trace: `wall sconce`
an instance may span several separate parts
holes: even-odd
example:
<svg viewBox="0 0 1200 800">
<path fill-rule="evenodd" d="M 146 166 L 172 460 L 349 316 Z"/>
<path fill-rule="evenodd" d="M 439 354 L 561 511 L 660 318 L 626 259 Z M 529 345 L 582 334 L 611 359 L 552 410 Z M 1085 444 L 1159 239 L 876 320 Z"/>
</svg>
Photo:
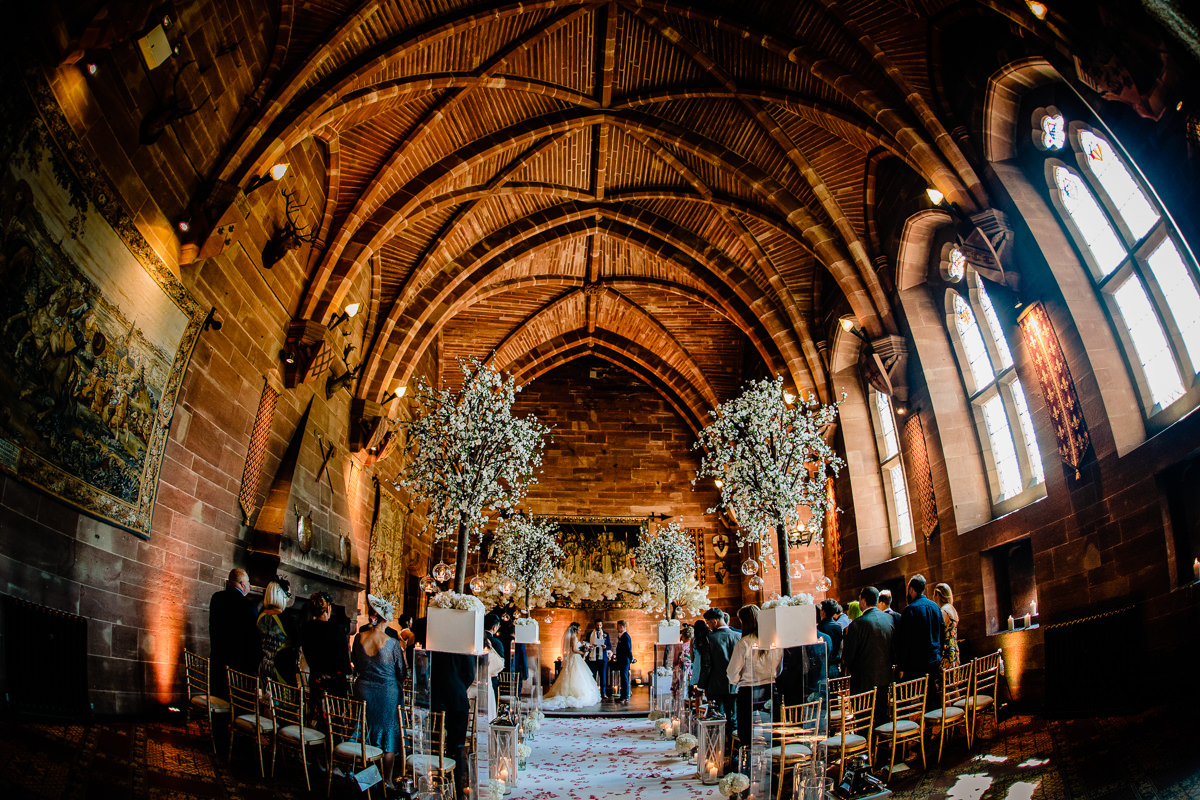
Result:
<svg viewBox="0 0 1200 800">
<path fill-rule="evenodd" d="M 361 362 L 358 366 L 336 377 L 331 375 L 327 380 L 326 385 L 326 395 L 327 399 L 331 399 L 334 394 L 340 390 L 349 386 L 353 381 L 357 380 L 361 372 L 362 366 Z"/>
<path fill-rule="evenodd" d="M 1033 0 L 1027 0 L 1026 4 L 1035 17 L 1040 20 L 1044 20 L 1048 12 L 1048 8 L 1044 3 Z"/>
<path fill-rule="evenodd" d="M 360 302 L 347 305 L 344 309 L 344 313 L 336 313 L 331 319 L 327 329 L 331 332 L 344 322 L 356 316 L 361 306 Z"/>
<path fill-rule="evenodd" d="M 249 194 L 259 188 L 271 182 L 281 180 L 285 175 L 288 169 L 288 163 L 276 163 L 268 172 L 254 180 L 246 189 L 244 194 Z"/>
<path fill-rule="evenodd" d="M 279 356 L 281 360 L 285 363 L 290 365 L 295 363 L 295 355 L 290 351 L 285 349 L 280 351 Z"/>
<path fill-rule="evenodd" d="M 839 323 L 843 330 L 854 335 L 870 347 L 871 343 L 864 333 L 856 326 L 853 318 L 849 317 L 842 317 Z"/>
<path fill-rule="evenodd" d="M 930 187 L 926 190 L 926 194 L 931 203 L 936 206 L 941 205 L 945 198 L 944 194 L 936 188 Z"/>
<path fill-rule="evenodd" d="M 206 331 L 210 330 L 215 331 L 219 331 L 222 327 L 223 323 L 218 315 L 215 306 L 208 313 L 204 321 L 202 330 Z"/>
<path fill-rule="evenodd" d="M 394 394 L 398 397 L 404 397 L 406 393 L 407 388 L 406 384 L 395 388 Z"/>
</svg>

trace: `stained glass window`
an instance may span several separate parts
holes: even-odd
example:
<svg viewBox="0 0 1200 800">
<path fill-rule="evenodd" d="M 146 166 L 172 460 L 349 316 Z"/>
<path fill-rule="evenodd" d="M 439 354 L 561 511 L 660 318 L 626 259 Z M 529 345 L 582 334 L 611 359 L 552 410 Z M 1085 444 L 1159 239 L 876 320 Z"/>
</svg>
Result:
<svg viewBox="0 0 1200 800">
<path fill-rule="evenodd" d="M 956 292 L 953 299 L 955 324 L 964 350 L 975 385 L 975 391 L 978 392 L 991 384 L 994 378 L 993 367 L 973 312 L 967 302 Z"/>
<path fill-rule="evenodd" d="M 911 516 L 905 480 L 902 468 L 898 464 L 889 470 L 890 483 L 895 504 L 895 510 L 897 521 L 897 545 L 903 545 L 912 542 L 913 538 Z"/>
<path fill-rule="evenodd" d="M 1066 135 L 1065 120 L 1061 114 L 1043 116 L 1041 123 L 1043 146 L 1049 150 L 1059 150 L 1065 145 Z"/>
<path fill-rule="evenodd" d="M 1174 241 L 1168 238 L 1158 247 L 1148 259 L 1149 266 L 1158 283 L 1179 331 L 1193 366 L 1200 365 L 1200 294 Z"/>
<path fill-rule="evenodd" d="M 1020 466 L 1003 402 L 999 396 L 995 396 L 982 405 L 983 414 L 1000 487 L 1000 501 L 1015 496 L 1023 490 Z"/>
<path fill-rule="evenodd" d="M 1031 417 L 1020 380 L 1016 378 L 1011 385 L 1011 390 L 1017 413 L 1025 445 L 1029 456 L 1034 482 L 1039 484 L 1044 482 L 1044 473 L 1041 459 L 1040 450 L 1037 444 Z"/>
<path fill-rule="evenodd" d="M 1139 239 L 1147 233 L 1159 219 L 1159 215 L 1120 159 L 1116 157 L 1108 143 L 1090 131 L 1084 129 L 1080 134 L 1080 147 L 1087 156 L 1086 161 L 1115 206 L 1117 213 L 1126 223 L 1135 239 Z"/>
<path fill-rule="evenodd" d="M 1053 171 L 1065 207 L 1079 229 L 1086 244 L 1103 275 L 1109 275 L 1126 257 L 1126 249 L 1114 231 L 1111 224 L 1093 195 L 1079 176 L 1065 167 L 1059 166 Z"/>
<path fill-rule="evenodd" d="M 1007 368 L 1013 366 L 1013 360 L 999 321 L 989 295 L 981 281 L 977 281 L 977 290 L 981 307 L 999 357 L 1001 368 Z"/>
<path fill-rule="evenodd" d="M 1183 395 L 1184 389 L 1164 332 L 1141 282 L 1135 277 L 1129 277 L 1113 294 L 1146 379 L 1153 404 L 1164 407 Z"/>
<path fill-rule="evenodd" d="M 962 279 L 965 273 L 966 263 L 966 259 L 961 249 L 955 247 L 950 250 L 947 266 L 947 275 L 950 280 L 956 282 Z"/>
</svg>

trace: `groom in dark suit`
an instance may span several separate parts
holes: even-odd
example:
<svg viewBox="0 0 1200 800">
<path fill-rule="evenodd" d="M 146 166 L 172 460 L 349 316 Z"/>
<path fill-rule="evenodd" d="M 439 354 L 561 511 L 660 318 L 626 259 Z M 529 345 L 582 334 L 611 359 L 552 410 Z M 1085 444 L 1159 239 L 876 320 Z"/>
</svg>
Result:
<svg viewBox="0 0 1200 800">
<path fill-rule="evenodd" d="M 614 659 L 615 667 L 620 673 L 620 685 L 618 702 L 628 703 L 630 696 L 630 668 L 633 661 L 631 638 L 628 633 L 625 620 L 617 621 L 618 639 Z"/>
</svg>

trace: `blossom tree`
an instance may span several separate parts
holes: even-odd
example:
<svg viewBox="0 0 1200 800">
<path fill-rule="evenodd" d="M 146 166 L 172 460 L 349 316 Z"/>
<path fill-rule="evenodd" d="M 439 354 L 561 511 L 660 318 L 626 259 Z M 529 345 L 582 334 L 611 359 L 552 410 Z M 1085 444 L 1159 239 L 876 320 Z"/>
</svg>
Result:
<svg viewBox="0 0 1200 800">
<path fill-rule="evenodd" d="M 835 420 L 840 403 L 822 405 L 810 394 L 806 400 L 790 401 L 784 392 L 782 376 L 749 383 L 741 395 L 709 412 L 716 421 L 701 431 L 695 447 L 705 451 L 696 480 L 710 477 L 718 480 L 722 495 L 719 505 L 707 510 L 731 509 L 738 520 L 738 545 L 760 544 L 769 563 L 775 563 L 775 549 L 780 555 L 781 593 L 792 594 L 788 560 L 788 531 L 805 528 L 805 508 L 811 521 L 822 519 L 828 507 L 827 476 L 836 475 L 844 464 L 825 440 L 825 433 Z"/>
<path fill-rule="evenodd" d="M 468 551 L 477 542 L 492 513 L 513 508 L 524 498 L 536 478 L 549 428 L 533 417 L 515 418 L 512 411 L 518 389 L 512 376 L 503 376 L 472 358 L 460 362 L 464 382 L 460 391 L 435 390 L 421 380 L 414 395 L 414 419 L 408 424 L 408 460 L 399 482 L 419 501 L 429 502 L 428 518 L 437 541 L 454 536 L 457 542 L 455 591 L 464 592 Z"/>
<path fill-rule="evenodd" d="M 674 615 L 674 600 L 683 593 L 690 579 L 693 583 L 696 567 L 696 551 L 691 533 L 677 523 L 673 522 L 663 526 L 659 526 L 655 532 L 644 534 L 633 555 L 639 570 L 646 575 L 648 583 L 662 583 L 665 606 L 669 618 Z"/>
<path fill-rule="evenodd" d="M 551 579 L 564 554 L 557 541 L 558 527 L 556 522 L 546 519 L 538 521 L 524 514 L 516 514 L 503 523 L 497 533 L 494 555 L 500 575 L 519 584 L 524 589 L 526 613 L 531 613 L 531 596 L 545 596 L 552 590 Z"/>
</svg>

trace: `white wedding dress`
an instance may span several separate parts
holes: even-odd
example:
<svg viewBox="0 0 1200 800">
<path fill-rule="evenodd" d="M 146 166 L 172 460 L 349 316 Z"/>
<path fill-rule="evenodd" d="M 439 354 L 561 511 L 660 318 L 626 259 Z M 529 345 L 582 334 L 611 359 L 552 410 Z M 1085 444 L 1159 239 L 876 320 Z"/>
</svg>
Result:
<svg viewBox="0 0 1200 800">
<path fill-rule="evenodd" d="M 600 690 L 596 681 L 579 650 L 580 644 L 577 638 L 568 631 L 563 640 L 562 653 L 563 667 L 558 677 L 543 698 L 543 708 L 550 710 L 557 710 L 565 708 L 582 708 L 599 704 L 601 700 Z"/>
</svg>

